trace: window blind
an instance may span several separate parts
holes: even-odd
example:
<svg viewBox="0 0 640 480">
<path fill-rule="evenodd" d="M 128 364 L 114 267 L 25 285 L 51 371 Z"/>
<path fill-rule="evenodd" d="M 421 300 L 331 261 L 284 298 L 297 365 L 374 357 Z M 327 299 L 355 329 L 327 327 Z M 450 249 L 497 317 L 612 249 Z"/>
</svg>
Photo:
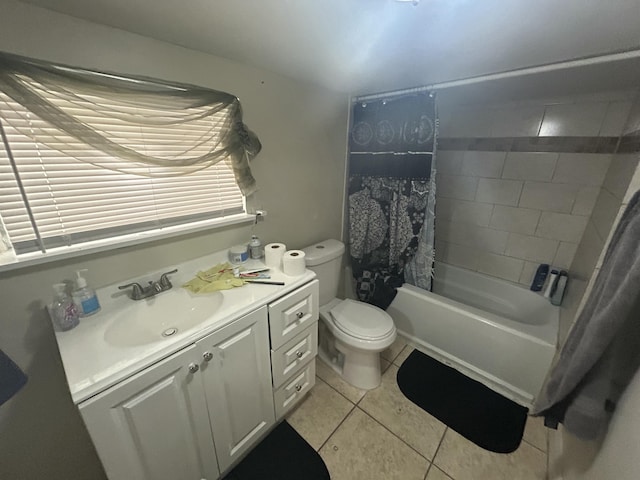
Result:
<svg viewBox="0 0 640 480">
<path fill-rule="evenodd" d="M 178 176 L 166 167 L 141 165 L 132 167 L 131 162 L 120 160 L 95 149 L 47 123 L 0 91 L 3 126 L 17 171 L 45 249 L 206 219 L 220 217 L 244 212 L 244 198 L 237 185 L 230 163 L 226 161 Z M 173 158 L 204 155 L 211 147 L 202 139 L 226 135 L 225 126 L 229 116 L 228 107 L 211 114 L 194 108 L 193 119 L 183 124 L 172 122 L 170 108 L 166 113 L 169 126 L 162 123 L 162 105 L 149 106 L 158 122 L 134 125 L 120 120 L 112 112 L 125 111 L 145 116 L 144 108 L 127 104 L 126 100 L 114 100 L 103 108 L 110 114 L 101 115 L 84 103 L 88 98 L 59 98 L 53 92 L 43 92 L 47 100 L 97 129 L 117 143 L 158 157 Z M 6 150 L 3 144 L 0 148 L 0 213 L 17 254 L 39 250 L 40 246 Z M 46 143 L 34 132 L 47 131 Z M 60 151 L 73 152 L 72 157 Z"/>
</svg>

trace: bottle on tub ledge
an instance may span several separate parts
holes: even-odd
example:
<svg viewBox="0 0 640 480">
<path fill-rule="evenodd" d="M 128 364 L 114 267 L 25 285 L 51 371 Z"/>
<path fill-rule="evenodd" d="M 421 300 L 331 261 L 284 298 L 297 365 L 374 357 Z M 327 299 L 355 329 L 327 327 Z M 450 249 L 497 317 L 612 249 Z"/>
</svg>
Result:
<svg viewBox="0 0 640 480">
<path fill-rule="evenodd" d="M 80 315 L 82 317 L 90 316 L 100 311 L 101 307 L 95 291 L 89 287 L 85 278 L 80 274 L 89 270 L 83 269 L 77 271 L 76 272 L 77 277 L 76 280 L 76 288 L 72 293 L 73 301 L 77 307 Z"/>
</svg>

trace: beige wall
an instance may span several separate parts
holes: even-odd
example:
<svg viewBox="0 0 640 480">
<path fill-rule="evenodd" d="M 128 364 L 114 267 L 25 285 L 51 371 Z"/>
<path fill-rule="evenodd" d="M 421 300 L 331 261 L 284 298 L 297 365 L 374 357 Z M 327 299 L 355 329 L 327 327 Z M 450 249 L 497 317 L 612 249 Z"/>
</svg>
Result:
<svg viewBox="0 0 640 480">
<path fill-rule="evenodd" d="M 438 157 L 436 236 L 436 253 L 439 260 L 529 286 L 539 263 L 547 263 L 558 268 L 569 269 L 590 217 L 613 158 L 613 154 L 509 151 L 504 147 L 495 149 L 503 151 L 476 151 L 471 148 L 464 150 L 439 150 Z M 632 92 L 616 92 L 608 94 L 483 106 L 462 107 L 446 103 L 440 105 L 441 124 L 440 137 L 444 139 L 482 139 L 504 144 L 504 139 L 517 139 L 521 137 L 616 137 L 621 135 L 632 103 Z"/>
<path fill-rule="evenodd" d="M 258 134 L 264 148 L 252 165 L 260 190 L 252 201 L 254 205 L 268 210 L 268 218 L 255 229 L 265 242 L 282 241 L 294 249 L 328 237 L 340 238 L 344 184 L 346 126 L 348 105 L 346 96 L 294 81 L 269 72 L 165 43 L 83 21 L 9 0 L 0 0 L 0 50 L 37 58 L 108 71 L 137 74 L 200 85 L 237 94 L 241 100 L 247 125 Z M 97 287 L 139 275 L 147 271 L 199 256 L 247 240 L 250 234 L 250 226 L 239 226 L 174 239 L 0 274 L 0 348 L 12 357 L 29 375 L 29 383 L 19 394 L 0 408 L 0 479 L 101 479 L 104 475 L 79 417 L 69 397 L 52 330 L 42 307 L 52 294 L 50 284 L 72 278 L 72 271 L 80 266 L 90 268 L 89 280 Z"/>
</svg>

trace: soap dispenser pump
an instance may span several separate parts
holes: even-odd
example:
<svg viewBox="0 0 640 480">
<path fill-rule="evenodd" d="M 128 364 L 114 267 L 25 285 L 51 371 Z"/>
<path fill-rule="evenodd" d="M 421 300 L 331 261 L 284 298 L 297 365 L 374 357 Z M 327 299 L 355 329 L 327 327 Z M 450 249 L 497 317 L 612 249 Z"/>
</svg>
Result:
<svg viewBox="0 0 640 480">
<path fill-rule="evenodd" d="M 76 288 L 72 293 L 73 300 L 79 310 L 80 316 L 84 317 L 92 315 L 96 313 L 101 309 L 95 290 L 89 287 L 85 278 L 80 274 L 89 270 L 83 269 L 77 271 L 76 272 L 77 277 L 76 280 Z"/>
</svg>

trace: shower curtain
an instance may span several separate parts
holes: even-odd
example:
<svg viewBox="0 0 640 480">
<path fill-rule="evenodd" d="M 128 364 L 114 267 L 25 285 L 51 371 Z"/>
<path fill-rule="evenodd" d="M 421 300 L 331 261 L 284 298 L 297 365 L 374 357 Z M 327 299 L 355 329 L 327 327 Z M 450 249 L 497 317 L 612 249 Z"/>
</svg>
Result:
<svg viewBox="0 0 640 480">
<path fill-rule="evenodd" d="M 422 288 L 430 290 L 434 248 L 436 110 L 434 97 L 426 92 L 371 101 L 355 103 L 353 110 L 350 143 L 348 198 L 349 214 L 349 251 L 357 296 L 361 300 L 386 309 L 395 296 L 396 288 L 406 281 Z"/>
</svg>

